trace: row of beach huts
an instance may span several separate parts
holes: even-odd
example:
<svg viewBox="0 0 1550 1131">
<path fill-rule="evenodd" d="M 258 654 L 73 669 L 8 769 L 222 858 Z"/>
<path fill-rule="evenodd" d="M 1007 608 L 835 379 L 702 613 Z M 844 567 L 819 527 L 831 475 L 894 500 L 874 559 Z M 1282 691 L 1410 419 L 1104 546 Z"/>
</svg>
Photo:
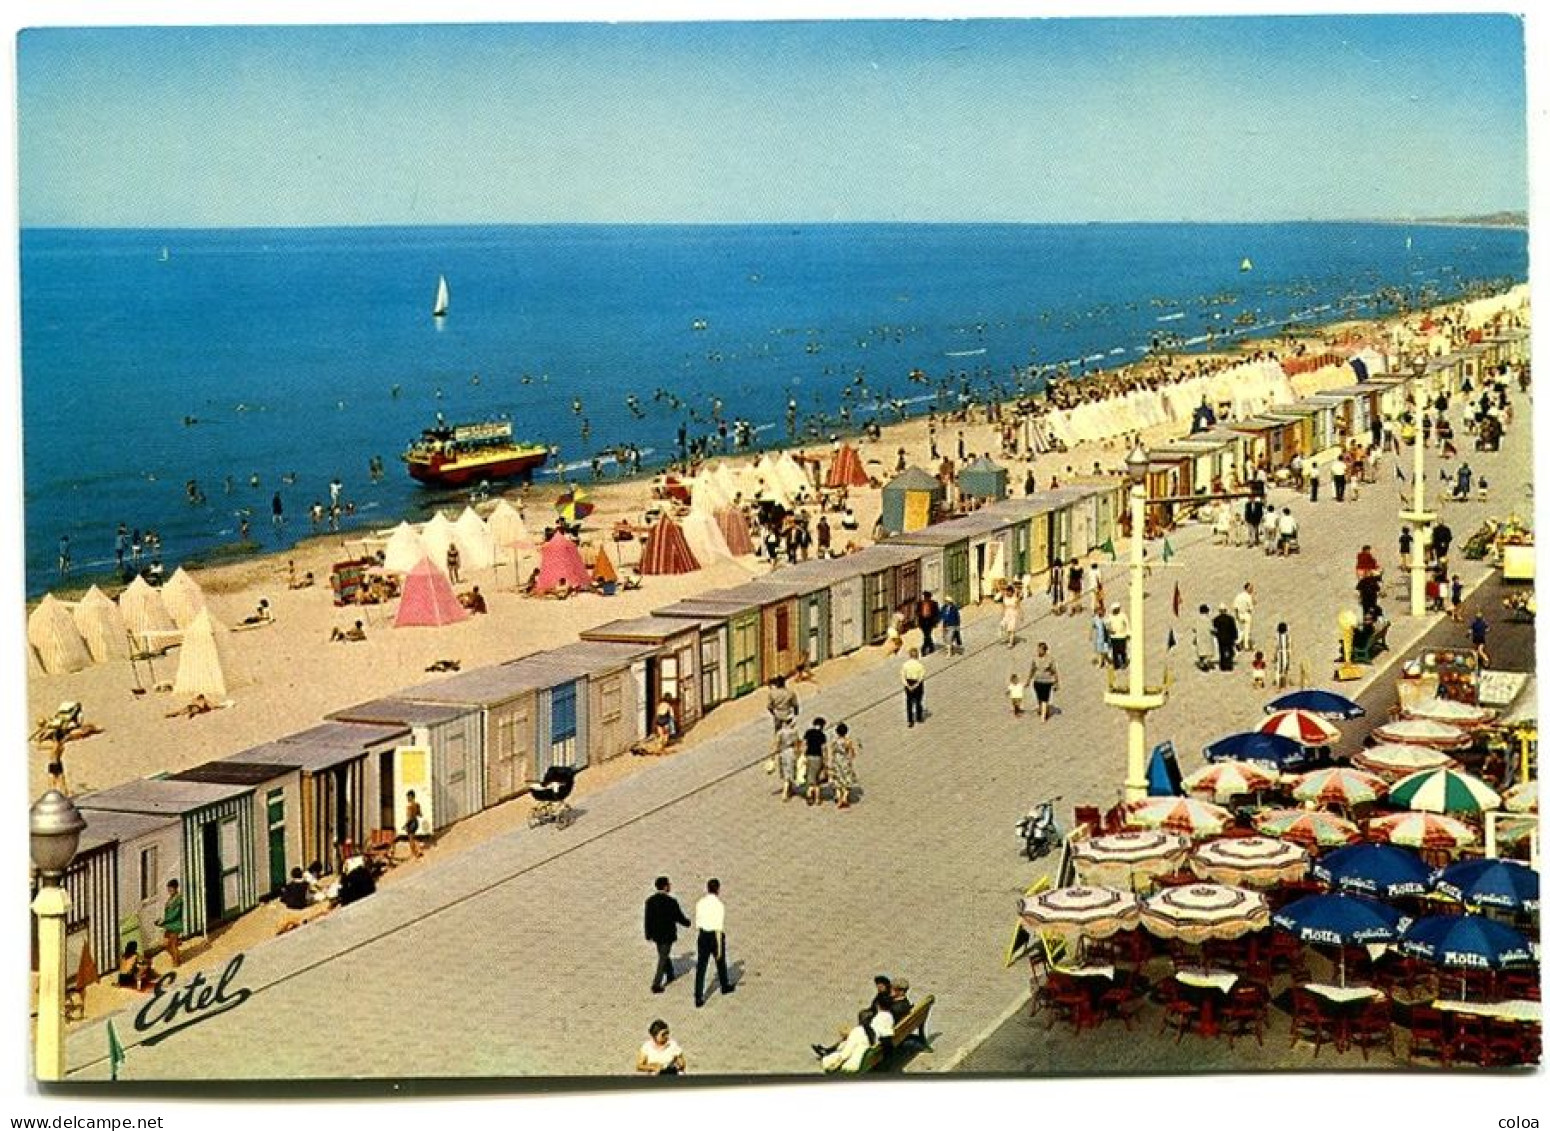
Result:
<svg viewBox="0 0 1550 1131">
<path fill-rule="evenodd" d="M 657 704 L 668 699 L 684 732 L 719 703 L 752 693 L 770 680 L 883 641 L 896 610 L 909 619 L 923 590 L 968 606 L 992 595 L 1000 578 L 1039 577 L 1055 564 L 1084 556 L 1121 535 L 1126 485 L 1117 477 L 991 502 L 969 515 L 908 529 L 860 552 L 787 566 L 763 577 L 587 630 L 571 645 L 415 684 L 393 695 L 337 710 L 316 726 L 173 774 L 128 783 L 75 798 L 88 823 L 66 883 L 72 899 L 68 933 L 73 961 L 88 940 L 99 964 L 135 938 L 148 950 L 161 940 L 149 926 L 160 914 L 167 879 L 180 878 L 186 901 L 187 935 L 197 935 L 241 915 L 280 889 L 294 865 L 336 869 L 342 844 L 365 845 L 374 831 L 402 829 L 407 791 L 417 792 L 424 831 L 437 831 L 522 793 L 553 764 L 583 768 L 623 755 L 647 736 Z M 1153 499 L 1236 486 L 1246 468 L 1265 462 L 1273 469 L 1366 433 L 1375 414 L 1396 415 L 1408 406 L 1408 378 L 1367 373 L 1367 379 L 1249 419 L 1225 423 L 1153 451 L 1148 486 Z M 1430 391 L 1454 390 L 1489 366 L 1527 356 L 1527 335 L 1506 335 L 1426 365 Z M 900 516 L 934 510 L 939 498 L 900 504 Z"/>
</svg>

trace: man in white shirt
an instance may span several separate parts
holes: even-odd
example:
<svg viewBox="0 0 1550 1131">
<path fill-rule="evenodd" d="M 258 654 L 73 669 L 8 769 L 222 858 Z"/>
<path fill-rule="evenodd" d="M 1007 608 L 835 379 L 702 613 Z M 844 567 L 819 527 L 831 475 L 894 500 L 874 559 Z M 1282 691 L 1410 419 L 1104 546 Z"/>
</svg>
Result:
<svg viewBox="0 0 1550 1131">
<path fill-rule="evenodd" d="M 1345 494 L 1349 469 L 1342 453 L 1337 455 L 1330 467 L 1333 487 L 1336 502 L 1343 502 Z"/>
<path fill-rule="evenodd" d="M 1298 534 L 1298 525 L 1289 508 L 1284 508 L 1277 522 L 1277 529 L 1279 541 L 1279 552 L 1283 555 L 1290 553 Z"/>
<path fill-rule="evenodd" d="M 1120 605 L 1114 604 L 1106 623 L 1106 628 L 1110 644 L 1113 667 L 1117 670 L 1123 669 L 1128 666 L 1128 648 L 1131 628 L 1127 616 Z"/>
<path fill-rule="evenodd" d="M 694 918 L 697 935 L 697 959 L 695 985 L 695 1007 L 703 1007 L 705 999 L 704 990 L 705 975 L 711 959 L 715 960 L 720 989 L 724 995 L 736 992 L 728 973 L 725 949 L 725 907 L 719 896 L 719 880 L 713 878 L 707 881 L 706 893 L 695 905 Z"/>
<path fill-rule="evenodd" d="M 1252 649 L 1252 627 L 1255 604 L 1252 582 L 1246 582 L 1243 588 L 1234 599 L 1233 610 L 1238 629 L 1238 650 L 1245 651 Z"/>
<path fill-rule="evenodd" d="M 857 1024 L 850 1029 L 841 1043 L 831 1050 L 820 1052 L 820 1046 L 814 1046 L 814 1051 L 820 1053 L 820 1063 L 825 1073 L 855 1072 L 859 1070 L 869 1048 L 873 1045 L 892 1038 L 894 1031 L 894 1017 L 886 1010 L 880 1010 L 868 1020 L 865 1013 L 859 1015 Z"/>
</svg>

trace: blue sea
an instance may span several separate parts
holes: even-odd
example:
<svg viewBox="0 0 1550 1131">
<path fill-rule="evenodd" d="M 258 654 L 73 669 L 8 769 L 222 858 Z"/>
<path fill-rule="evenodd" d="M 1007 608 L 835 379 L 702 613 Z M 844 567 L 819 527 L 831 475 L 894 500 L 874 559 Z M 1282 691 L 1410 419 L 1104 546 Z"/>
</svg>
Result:
<svg viewBox="0 0 1550 1131">
<path fill-rule="evenodd" d="M 158 531 L 167 567 L 232 548 L 243 511 L 265 551 L 311 533 L 306 512 L 336 477 L 356 509 L 345 528 L 387 525 L 447 501 L 410 481 L 396 455 L 441 411 L 450 422 L 510 414 L 520 436 L 560 447 L 550 466 L 586 480 L 591 456 L 634 443 L 650 466 L 673 456 L 681 424 L 692 438 L 713 432 L 712 413 L 751 421 L 762 446 L 787 442 L 787 401 L 797 401 L 797 439 L 842 430 L 842 405 L 852 425 L 925 411 L 942 398 L 1037 387 L 1058 362 L 1076 373 L 1137 360 L 1160 333 L 1201 351 L 1229 338 L 1389 311 L 1393 300 L 1451 299 L 1476 284 L 1527 279 L 1526 231 L 1464 227 L 1305 223 L 1266 225 L 913 225 L 547 226 L 190 230 L 23 230 L 21 238 L 22 365 L 27 587 L 30 596 L 53 586 L 59 537 L 69 535 L 76 575 L 110 572 L 117 524 Z M 438 277 L 446 276 L 452 297 L 447 317 L 430 317 Z M 271 496 L 280 492 L 286 526 L 270 524 Z M 372 456 L 387 464 L 381 483 L 367 475 Z M 187 481 L 196 481 L 204 503 L 189 503 Z"/>
</svg>

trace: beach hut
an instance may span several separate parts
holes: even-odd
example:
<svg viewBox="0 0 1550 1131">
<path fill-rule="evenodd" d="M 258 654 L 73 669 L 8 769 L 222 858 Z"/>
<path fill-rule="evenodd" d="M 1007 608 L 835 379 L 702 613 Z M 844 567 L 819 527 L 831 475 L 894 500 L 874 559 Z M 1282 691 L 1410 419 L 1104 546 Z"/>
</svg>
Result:
<svg viewBox="0 0 1550 1131">
<path fill-rule="evenodd" d="M 536 682 L 525 673 L 502 665 L 492 665 L 404 689 L 401 697 L 467 712 L 477 722 L 477 741 L 483 752 L 483 777 L 481 807 L 491 806 L 521 793 L 538 772 L 535 763 L 537 727 Z"/>
<path fill-rule="evenodd" d="M 119 847 L 116 837 L 98 827 L 99 821 L 91 821 L 82 833 L 74 856 L 61 881 L 70 901 L 65 920 L 65 969 L 72 973 L 79 969 L 84 951 L 89 947 L 95 967 L 100 971 L 113 970 L 120 952 L 119 891 Z M 32 942 L 33 969 L 37 964 L 36 922 L 34 918 Z M 33 897 L 40 891 L 40 877 L 34 872 L 31 885 Z"/>
<path fill-rule="evenodd" d="M 439 626 L 460 622 L 471 615 L 459 602 L 446 575 L 428 557 L 423 559 L 405 575 L 401 599 L 395 616 L 394 627 Z"/>
<path fill-rule="evenodd" d="M 535 549 L 519 510 L 503 499 L 498 501 L 487 520 L 487 525 L 491 538 L 495 562 L 506 564 L 514 563 L 521 552 Z"/>
<path fill-rule="evenodd" d="M 82 637 L 69 610 L 50 594 L 46 594 L 28 617 L 27 630 L 28 640 L 45 674 L 68 674 L 88 668 L 93 662 L 91 652 Z"/>
<path fill-rule="evenodd" d="M 196 936 L 251 909 L 258 903 L 257 864 L 254 851 L 252 787 L 165 779 L 140 779 L 74 799 L 90 827 L 95 812 L 132 813 L 177 821 L 180 832 L 178 847 L 171 859 L 155 858 L 161 872 L 155 882 L 155 899 L 146 901 L 160 916 L 167 878 L 179 878 L 185 901 L 185 937 Z M 159 942 L 159 930 L 146 924 L 142 911 L 140 928 Z"/>
<path fill-rule="evenodd" d="M 177 635 L 177 628 L 167 610 L 160 591 L 150 586 L 143 577 L 137 575 L 119 596 L 118 605 L 127 629 L 136 639 L 138 648 Z"/>
<path fill-rule="evenodd" d="M 920 593 L 922 547 L 905 544 L 877 544 L 850 556 L 850 564 L 861 576 L 863 611 L 863 634 L 865 643 L 879 643 L 884 639 L 895 612 L 903 612 L 905 626 L 914 624 L 915 605 Z"/>
<path fill-rule="evenodd" d="M 81 835 L 76 858 L 64 877 L 64 885 L 72 900 L 67 922 L 67 969 L 76 969 L 82 942 L 89 939 L 95 961 L 102 972 L 113 970 L 127 943 L 134 940 L 145 954 L 161 941 L 160 929 L 153 927 L 164 906 L 166 880 L 182 877 L 182 825 L 176 817 L 94 810 L 82 814 L 88 825 Z"/>
<path fill-rule="evenodd" d="M 729 697 L 730 647 L 730 633 L 727 614 L 703 606 L 698 613 L 688 611 L 683 607 L 690 602 L 679 602 L 674 605 L 652 611 L 651 617 L 666 620 L 685 620 L 693 623 L 699 632 L 700 709 L 703 714 Z"/>
<path fill-rule="evenodd" d="M 183 699 L 201 695 L 214 704 L 225 702 L 231 678 L 226 659 L 228 630 L 206 610 L 201 610 L 184 632 L 173 688 L 174 694 Z"/>
<path fill-rule="evenodd" d="M 994 501 L 1006 498 L 1008 491 L 1008 470 L 986 456 L 982 455 L 973 460 L 959 472 L 956 480 L 960 493 L 967 497 Z"/>
<path fill-rule="evenodd" d="M 682 530 L 669 514 L 664 512 L 651 531 L 643 549 L 639 568 L 642 575 L 670 575 L 690 572 L 700 569 L 700 564 L 695 555 L 690 549 Z"/>
<path fill-rule="evenodd" d="M 746 519 L 739 507 L 727 507 L 719 509 L 715 512 L 715 518 L 730 555 L 737 557 L 753 554 L 754 548 Z"/>
<path fill-rule="evenodd" d="M 75 608 L 72 615 L 74 623 L 95 663 L 129 658 L 128 632 L 118 606 L 94 584 Z"/>
<path fill-rule="evenodd" d="M 968 536 L 968 601 L 978 602 L 994 596 L 997 581 L 1005 580 L 1012 558 L 1012 521 L 1003 514 L 983 511 L 971 515 L 962 520 L 964 530 Z"/>
<path fill-rule="evenodd" d="M 760 608 L 717 600 L 714 592 L 653 610 L 655 616 L 717 621 L 724 625 L 724 658 L 719 665 L 725 698 L 736 698 L 754 691 L 763 682 L 761 629 L 762 617 Z"/>
<path fill-rule="evenodd" d="M 934 522 L 945 505 L 945 492 L 941 482 L 920 468 L 910 467 L 889 481 L 882 489 L 882 504 L 881 523 L 884 530 L 891 535 L 919 530 Z"/>
<path fill-rule="evenodd" d="M 402 726 L 330 722 L 251 748 L 233 757 L 235 761 L 291 768 L 299 772 L 300 786 L 299 830 L 301 860 L 320 863 L 325 873 L 335 870 L 340 845 L 360 847 L 369 843 L 373 829 L 394 829 L 394 797 L 381 789 L 380 762 L 391 757 L 395 749 L 412 741 L 410 729 Z"/>
<path fill-rule="evenodd" d="M 576 766 L 596 764 L 624 754 L 647 736 L 656 702 L 649 697 L 647 671 L 656 654 L 652 645 L 616 642 L 580 641 L 535 657 L 533 667 L 545 673 L 546 680 L 568 676 L 586 696 L 581 733 L 577 743 Z M 539 755 L 541 768 L 561 757 L 555 739 L 565 720 L 559 708 L 562 685 L 555 684 L 547 694 L 539 692 Z M 524 661 L 513 661 L 509 666 L 516 667 Z"/>
<path fill-rule="evenodd" d="M 939 601 L 949 598 L 961 606 L 969 601 L 969 536 L 974 528 L 973 515 L 934 524 L 917 531 L 903 533 L 890 540 L 890 544 L 917 547 L 920 552 L 920 585 L 922 590 L 932 592 Z"/>
<path fill-rule="evenodd" d="M 484 806 L 484 759 L 480 712 L 471 705 L 418 701 L 403 693 L 341 709 L 326 716 L 330 721 L 371 724 L 409 730 L 410 741 L 394 747 L 390 758 L 385 751 L 378 756 L 378 778 L 381 795 L 392 798 L 392 820 L 383 826 L 401 830 L 405 822 L 405 794 L 412 789 L 422 808 L 421 833 L 430 833 L 480 811 Z"/>
<path fill-rule="evenodd" d="M 162 599 L 168 612 L 177 628 L 186 630 L 206 607 L 203 590 L 184 569 L 179 567 L 161 588 Z"/>
<path fill-rule="evenodd" d="M 644 657 L 645 686 L 643 699 L 647 705 L 648 721 L 654 717 L 656 705 L 666 699 L 671 702 L 680 733 L 695 724 L 702 715 L 701 629 L 704 622 L 652 615 L 609 622 L 580 633 L 581 640 L 634 645 L 651 649 Z"/>
<path fill-rule="evenodd" d="M 482 569 L 491 567 L 495 561 L 495 547 L 493 537 L 487 524 L 472 507 L 465 507 L 453 525 L 453 533 L 461 554 L 460 565 L 462 569 Z"/>
<path fill-rule="evenodd" d="M 833 488 L 867 487 L 871 484 L 858 452 L 847 443 L 839 448 L 830 465 L 825 481 L 825 488 Z"/>
<path fill-rule="evenodd" d="M 308 862 L 302 857 L 301 802 L 301 778 L 299 769 L 295 766 L 248 762 L 239 754 L 229 758 L 210 762 L 171 775 L 166 780 L 245 787 L 253 815 L 249 823 L 254 884 L 261 897 L 276 894 L 288 880 L 290 868 Z"/>
<path fill-rule="evenodd" d="M 681 525 L 683 537 L 693 557 L 703 564 L 730 559 L 732 555 L 713 513 L 708 510 L 692 509 L 684 518 Z"/>
<path fill-rule="evenodd" d="M 557 530 L 540 548 L 540 564 L 534 588 L 535 594 L 553 591 L 563 579 L 572 590 L 584 590 L 590 586 L 591 576 L 584 563 L 577 545 Z"/>
<path fill-rule="evenodd" d="M 823 637 L 828 637 L 827 599 L 808 600 L 827 588 L 823 581 L 804 574 L 802 566 L 778 571 L 765 579 L 705 596 L 732 606 L 758 608 L 760 617 L 761 675 L 766 682 L 777 676 L 790 676 L 804 660 L 815 664 L 821 660 L 809 658 L 803 623 L 805 614 L 815 626 L 821 617 Z M 826 642 L 821 652 L 826 656 Z"/>
<path fill-rule="evenodd" d="M 383 568 L 391 572 L 407 573 L 428 556 L 428 550 L 415 528 L 406 522 L 402 522 L 390 533 L 383 551 Z"/>
</svg>

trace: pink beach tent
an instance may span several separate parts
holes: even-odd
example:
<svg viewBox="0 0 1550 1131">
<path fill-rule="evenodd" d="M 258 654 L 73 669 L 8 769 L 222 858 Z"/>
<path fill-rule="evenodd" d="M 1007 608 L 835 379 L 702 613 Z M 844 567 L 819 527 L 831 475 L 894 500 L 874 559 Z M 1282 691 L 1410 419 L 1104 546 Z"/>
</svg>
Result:
<svg viewBox="0 0 1550 1131">
<path fill-rule="evenodd" d="M 663 514 L 649 536 L 641 558 L 640 571 L 643 575 L 680 574 L 700 569 L 700 565 L 690 548 L 681 528 L 670 516 Z"/>
<path fill-rule="evenodd" d="M 460 604 L 445 573 L 426 556 L 405 575 L 401 600 L 394 623 L 394 627 L 423 626 L 439 626 L 465 620 L 469 614 Z"/>
<path fill-rule="evenodd" d="M 592 576 L 584 563 L 578 546 L 567 537 L 557 531 L 540 548 L 540 563 L 538 576 L 534 589 L 538 593 L 550 592 L 563 579 L 573 591 L 589 589 L 592 584 Z"/>
</svg>

